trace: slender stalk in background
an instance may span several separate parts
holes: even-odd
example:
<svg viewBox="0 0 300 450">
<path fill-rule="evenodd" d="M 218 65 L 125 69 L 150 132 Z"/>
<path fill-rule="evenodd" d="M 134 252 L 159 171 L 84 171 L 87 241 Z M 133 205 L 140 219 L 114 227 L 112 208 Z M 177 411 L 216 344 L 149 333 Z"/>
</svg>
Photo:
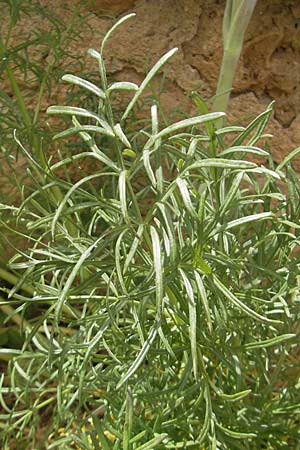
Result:
<svg viewBox="0 0 300 450">
<path fill-rule="evenodd" d="M 218 82 L 216 96 L 213 105 L 213 111 L 219 111 L 226 112 L 235 73 L 242 47 L 245 33 L 255 7 L 257 0 L 227 0 L 223 22 L 223 58 Z M 223 126 L 225 119 L 222 118 L 218 123 L 219 127 Z"/>
</svg>

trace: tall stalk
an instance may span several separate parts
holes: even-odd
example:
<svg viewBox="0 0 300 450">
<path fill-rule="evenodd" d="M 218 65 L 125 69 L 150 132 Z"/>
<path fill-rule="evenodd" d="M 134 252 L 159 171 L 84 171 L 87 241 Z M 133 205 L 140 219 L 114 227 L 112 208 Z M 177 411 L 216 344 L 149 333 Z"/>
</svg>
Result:
<svg viewBox="0 0 300 450">
<path fill-rule="evenodd" d="M 258 0 L 227 0 L 223 22 L 223 56 L 215 100 L 213 104 L 213 111 L 219 111 L 226 112 L 232 87 L 233 81 L 240 55 L 244 39 L 244 35 L 250 20 L 257 1 Z M 225 119 L 222 118 L 218 123 L 219 126 L 223 126 Z"/>
</svg>

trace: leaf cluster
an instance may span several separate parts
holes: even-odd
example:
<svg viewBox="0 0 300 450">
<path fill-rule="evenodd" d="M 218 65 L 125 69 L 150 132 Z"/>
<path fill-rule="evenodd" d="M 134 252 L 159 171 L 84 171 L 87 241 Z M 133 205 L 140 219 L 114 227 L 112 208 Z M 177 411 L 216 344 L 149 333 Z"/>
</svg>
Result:
<svg viewBox="0 0 300 450">
<path fill-rule="evenodd" d="M 16 141 L 36 176 L 35 182 L 22 204 L 13 210 L 15 220 L 22 225 L 30 248 L 11 259 L 10 267 L 18 280 L 7 293 L 6 304 L 15 307 L 10 319 L 17 313 L 23 316 L 24 343 L 21 349 L 2 348 L 0 356 L 8 361 L 8 376 L 1 377 L 0 396 L 3 412 L 0 417 L 5 450 L 14 434 L 19 442 L 31 442 L 44 414 L 48 417 L 44 444 L 47 449 L 59 448 L 144 450 L 149 449 L 295 449 L 299 441 L 299 365 L 294 357 L 299 333 L 299 266 L 296 256 L 299 244 L 299 208 L 300 184 L 290 164 L 298 148 L 276 168 L 267 146 L 259 147 L 267 138 L 263 131 L 272 112 L 272 104 L 247 126 L 216 128 L 215 124 L 224 114 L 210 112 L 197 92 L 193 96 L 200 115 L 160 126 L 159 104 L 151 107 L 151 128 L 144 129 L 130 123 L 130 116 L 155 75 L 177 50 L 171 50 L 156 63 L 140 86 L 128 82 L 108 84 L 103 55 L 109 35 L 130 16 L 126 16 L 114 26 L 103 40 L 100 52 L 89 49 L 89 55 L 99 63 L 100 85 L 70 73 L 63 79 L 95 95 L 97 106 L 92 110 L 76 106 L 50 106 L 48 113 L 70 116 L 71 127 L 53 137 L 57 141 L 73 135 L 74 142 L 81 138 L 81 150 L 42 166 L 15 134 Z M 116 121 L 111 96 L 125 91 L 132 91 L 132 96 L 120 120 Z M 73 182 L 70 176 L 71 167 L 92 160 L 94 171 Z M 255 154 L 259 163 L 250 162 L 246 156 Z M 61 197 L 55 198 L 55 188 L 59 189 Z"/>
</svg>

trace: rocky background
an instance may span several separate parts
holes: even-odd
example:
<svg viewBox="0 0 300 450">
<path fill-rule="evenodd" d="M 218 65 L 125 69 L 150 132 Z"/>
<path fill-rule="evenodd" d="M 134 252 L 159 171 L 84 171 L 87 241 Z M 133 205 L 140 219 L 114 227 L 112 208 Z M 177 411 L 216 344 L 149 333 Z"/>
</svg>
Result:
<svg viewBox="0 0 300 450">
<path fill-rule="evenodd" d="M 176 46 L 179 50 L 165 70 L 164 92 L 161 97 L 162 104 L 168 112 L 184 103 L 184 108 L 188 111 L 191 106 L 186 94 L 193 89 L 197 89 L 206 100 L 214 95 L 216 87 L 222 55 L 222 45 L 221 34 L 225 0 L 88 0 L 81 8 L 89 12 L 80 31 L 80 44 L 70 41 L 70 53 L 82 54 L 81 64 L 86 57 L 86 50 L 90 47 L 98 48 L 103 33 L 114 23 L 116 17 L 129 12 L 136 12 L 136 17 L 120 27 L 110 40 L 106 50 L 108 74 L 119 80 L 141 81 L 146 71 L 163 53 Z M 229 122 L 243 121 L 247 122 L 265 108 L 272 99 L 276 101 L 275 112 L 267 131 L 274 135 L 272 150 L 275 159 L 278 163 L 286 153 L 299 146 L 300 140 L 300 5 L 299 0 L 259 0 L 245 37 L 244 47 L 235 79 L 230 105 Z M 30 15 L 18 23 L 13 35 L 15 45 L 19 44 L 34 31 L 37 26 L 41 27 L 40 18 Z M 57 15 L 71 20 L 73 7 L 79 4 L 71 0 L 60 2 L 56 0 L 40 0 L 43 7 L 53 9 Z M 51 93 L 51 97 L 45 95 L 42 101 L 42 110 L 46 110 L 47 106 L 61 100 L 66 88 L 63 84 L 58 84 Z M 20 87 L 34 99 L 36 86 L 20 79 Z M 81 69 L 73 64 L 68 67 L 68 61 L 64 59 L 65 69 L 74 73 Z M 47 55 L 37 48 L 34 58 L 47 60 Z M 4 90 L 9 94 L 10 88 L 9 83 L 2 80 Z M 89 57 L 87 64 L 95 64 Z"/>
<path fill-rule="evenodd" d="M 225 0 L 90 0 L 89 7 L 95 14 L 93 21 L 102 31 L 111 25 L 112 19 L 100 17 L 104 12 L 118 15 L 128 12 L 136 12 L 137 16 L 119 29 L 110 42 L 107 51 L 108 56 L 107 61 L 109 70 L 117 79 L 138 81 L 142 79 L 146 67 L 158 59 L 160 55 L 175 46 L 179 48 L 177 55 L 170 61 L 165 82 L 165 92 L 162 96 L 164 104 L 168 109 L 172 109 L 181 102 L 188 91 L 196 88 L 204 98 L 209 99 L 215 93 L 222 55 L 222 45 L 221 34 Z M 275 112 L 267 131 L 274 135 L 272 150 L 276 162 L 280 162 L 285 154 L 300 145 L 300 0 L 258 0 L 256 7 L 245 37 L 244 46 L 234 84 L 230 105 L 229 120 L 233 122 L 240 120 L 247 122 L 265 108 L 273 99 L 276 103 Z"/>
</svg>

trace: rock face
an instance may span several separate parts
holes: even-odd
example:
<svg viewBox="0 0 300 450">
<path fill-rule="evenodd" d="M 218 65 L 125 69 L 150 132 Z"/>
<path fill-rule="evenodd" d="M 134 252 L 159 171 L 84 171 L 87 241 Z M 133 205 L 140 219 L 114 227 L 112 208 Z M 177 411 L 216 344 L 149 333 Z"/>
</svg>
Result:
<svg viewBox="0 0 300 450">
<path fill-rule="evenodd" d="M 184 110 L 189 111 L 193 108 L 186 95 L 190 90 L 195 89 L 207 100 L 215 93 L 222 55 L 221 31 L 225 0 L 86 0 L 85 6 L 81 6 L 88 15 L 80 31 L 80 43 L 71 41 L 69 53 L 80 57 L 78 65 L 73 60 L 70 66 L 68 57 L 63 60 L 61 70 L 80 74 L 86 60 L 90 68 L 96 62 L 86 59 L 86 50 L 90 47 L 98 48 L 104 33 L 115 22 L 115 18 L 129 12 L 136 12 L 136 17 L 123 24 L 112 36 L 106 47 L 106 60 L 108 75 L 117 80 L 130 80 L 138 83 L 143 79 L 145 72 L 160 56 L 173 47 L 178 47 L 178 52 L 166 67 L 163 76 L 156 81 L 157 87 L 164 78 L 164 88 L 161 97 L 162 105 L 168 112 L 185 102 Z M 244 46 L 234 83 L 229 112 L 229 120 L 236 121 L 244 119 L 248 121 L 262 111 L 272 100 L 276 101 L 275 112 L 268 129 L 275 137 L 271 147 L 277 162 L 288 152 L 300 144 L 300 5 L 298 0 L 258 0 L 257 5 L 246 34 Z M 18 24 L 14 34 L 15 44 L 23 43 L 25 27 L 27 38 L 39 23 L 33 13 Z M 83 4 L 78 0 L 66 0 L 55 5 L 55 13 L 67 22 L 71 21 L 73 5 Z M 50 104 L 63 101 L 66 89 L 62 83 L 56 83 L 50 98 L 45 96 L 42 100 L 42 112 Z M 32 91 L 33 100 L 37 84 L 30 86 L 28 80 L 19 80 L 21 89 Z M 46 8 L 53 8 L 53 0 L 41 0 L 41 4 Z M 9 83 L 4 80 L 3 84 L 6 94 L 11 95 Z M 44 57 L 42 51 L 36 51 L 36 59 Z"/>
<path fill-rule="evenodd" d="M 94 0 L 89 0 L 88 3 L 88 8 L 92 10 L 94 13 L 99 14 L 108 13 L 117 15 L 127 10 L 134 5 L 135 1 L 136 0 L 100 0 L 102 1 Z"/>
<path fill-rule="evenodd" d="M 114 13 L 119 14 L 125 11 L 136 12 L 137 17 L 126 24 L 112 37 L 107 50 L 109 72 L 119 79 L 128 79 L 132 76 L 138 81 L 144 73 L 145 67 L 150 65 L 169 49 L 175 46 L 179 48 L 176 56 L 169 64 L 166 76 L 165 89 L 163 96 L 164 106 L 171 110 L 179 103 L 186 92 L 196 88 L 204 98 L 210 98 L 215 92 L 222 55 L 221 31 L 225 0 L 138 0 L 134 1 L 124 0 L 110 3 Z M 300 5 L 298 0 L 259 0 L 246 34 L 244 46 L 234 84 L 228 118 L 235 121 L 244 118 L 249 120 L 264 109 L 273 99 L 276 103 L 275 112 L 268 129 L 274 136 L 275 145 L 272 150 L 276 160 L 280 161 L 287 152 L 299 145 L 300 128 Z M 94 0 L 94 6 L 90 5 L 92 11 L 98 12 L 110 2 L 100 0 Z"/>
<path fill-rule="evenodd" d="M 136 17 L 123 24 L 112 36 L 107 45 L 105 58 L 109 77 L 119 81 L 141 82 L 146 72 L 165 52 L 174 47 L 178 47 L 178 52 L 166 66 L 163 73 L 154 82 L 154 86 L 161 91 L 160 96 L 161 104 L 166 112 L 183 109 L 187 112 L 192 112 L 193 106 L 187 94 L 192 90 L 197 90 L 203 98 L 209 100 L 215 93 L 222 56 L 221 34 L 225 0 L 67 0 L 61 3 L 50 0 L 40 0 L 40 4 L 47 12 L 55 7 L 55 14 L 64 20 L 66 25 L 65 43 L 67 47 L 67 56 L 54 61 L 62 74 L 67 72 L 80 75 L 97 69 L 97 63 L 85 54 L 89 47 L 98 49 L 104 34 L 115 22 L 116 18 L 130 12 L 136 12 Z M 245 36 L 244 46 L 234 83 L 228 114 L 229 123 L 247 123 L 266 108 L 272 100 L 276 101 L 275 111 L 266 131 L 275 136 L 270 145 L 275 161 L 279 163 L 287 153 L 300 145 L 300 0 L 259 0 Z M 15 47 L 35 37 L 34 31 L 39 28 L 49 32 L 47 14 L 43 20 L 33 12 L 29 15 L 23 15 L 12 32 L 10 46 Z M 25 75 L 15 67 L 14 73 L 28 107 L 34 109 L 36 105 L 39 82 L 34 74 Z M 41 119 L 45 124 L 49 119 L 43 115 L 50 104 L 65 104 L 67 86 L 57 79 L 53 83 L 49 96 L 46 88 L 40 100 Z M 47 40 L 29 47 L 28 54 L 40 67 L 49 68 L 53 55 L 48 54 Z M 68 26 L 74 19 L 74 6 L 79 7 L 87 16 L 78 30 L 78 39 L 68 39 Z M 0 72 L 1 88 L 8 97 L 14 98 L 8 79 Z M 13 193 L 13 188 L 9 183 L 8 177 L 0 175 L 1 191 L 5 198 L 6 192 Z M 25 174 L 24 163 L 20 154 L 16 169 Z M 8 21 L 3 17 L 1 34 L 8 30 Z M 294 166 L 300 171 L 299 159 Z M 3 174 L 7 169 L 1 162 Z M 57 147 L 52 147 L 54 156 L 57 151 Z M 76 169 L 72 177 L 76 178 Z"/>
</svg>

